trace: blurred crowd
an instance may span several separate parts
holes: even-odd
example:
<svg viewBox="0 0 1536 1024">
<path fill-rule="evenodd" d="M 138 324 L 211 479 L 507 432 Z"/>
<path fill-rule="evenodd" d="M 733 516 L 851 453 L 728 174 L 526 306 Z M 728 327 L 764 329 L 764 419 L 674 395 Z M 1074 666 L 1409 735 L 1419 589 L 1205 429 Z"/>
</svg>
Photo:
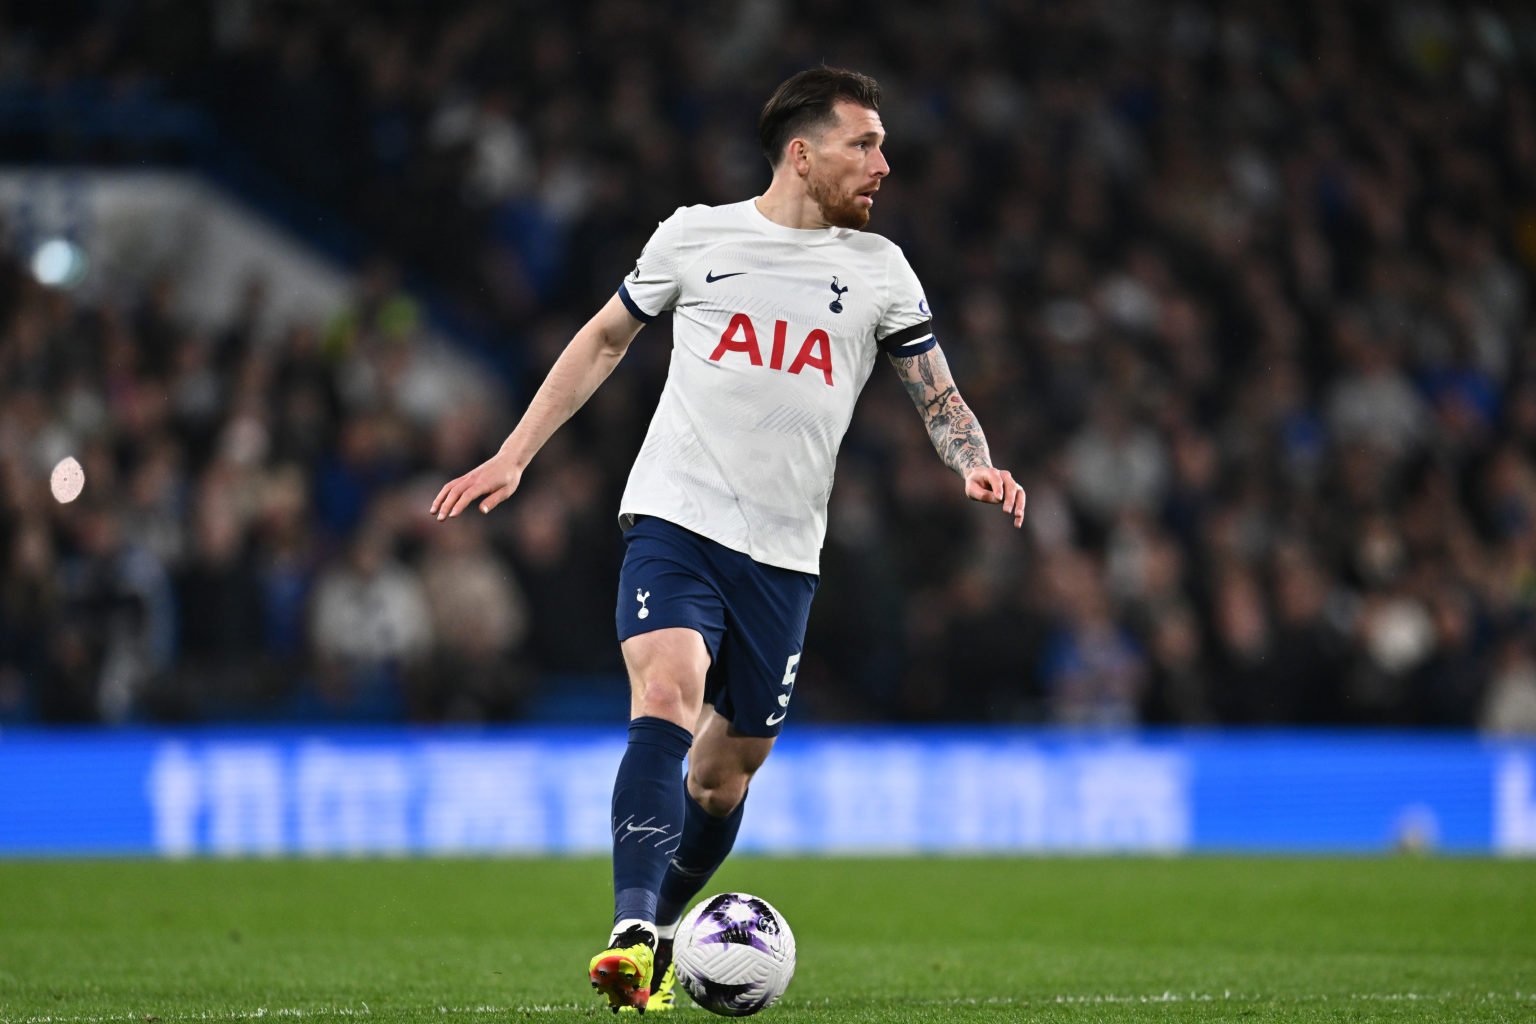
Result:
<svg viewBox="0 0 1536 1024">
<path fill-rule="evenodd" d="M 289 189 L 355 223 L 379 254 L 335 318 L 257 337 L 261 288 L 221 332 L 193 331 L 174 316 L 175 273 L 145 293 L 92 301 L 34 283 L 14 256 L 0 272 L 0 720 L 105 721 L 249 718 L 475 720 L 538 716 L 559 695 L 622 686 L 611 618 L 621 541 L 612 514 L 666 368 L 667 324 L 645 330 L 616 375 L 537 461 L 518 497 L 492 515 L 437 527 L 423 514 L 438 486 L 493 451 L 566 339 L 618 284 L 656 223 L 680 204 L 732 202 L 759 193 L 769 174 L 755 143 L 755 111 L 783 76 L 824 59 L 879 78 L 892 172 L 871 227 L 901 244 L 925 284 L 945 352 L 1002 465 L 1013 468 L 1030 494 L 1024 535 L 975 504 L 933 454 L 904 390 L 877 367 L 845 443 L 796 708 L 819 720 L 1398 725 L 1536 732 L 1536 16 L 1517 6 L 1034 2 L 885 3 L 873 9 L 813 0 L 686 3 L 143 3 L 69 3 L 0 32 L 0 99 L 93 89 L 106 98 L 146 88 L 198 104 Z M 401 267 L 508 348 L 512 379 L 463 401 L 421 404 L 420 308 L 391 269 Z M 27 141 L 39 158 L 113 160 L 112 146 L 65 133 Z M 64 454 L 79 454 L 88 482 L 79 502 L 55 504 L 46 474 Z"/>
</svg>

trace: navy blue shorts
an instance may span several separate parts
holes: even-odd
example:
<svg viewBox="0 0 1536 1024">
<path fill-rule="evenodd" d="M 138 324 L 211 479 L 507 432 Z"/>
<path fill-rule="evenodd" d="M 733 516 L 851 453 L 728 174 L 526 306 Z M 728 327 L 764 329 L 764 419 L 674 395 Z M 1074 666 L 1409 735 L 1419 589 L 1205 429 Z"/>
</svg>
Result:
<svg viewBox="0 0 1536 1024">
<path fill-rule="evenodd" d="M 616 623 L 620 642 L 638 634 L 670 627 L 692 628 L 701 634 L 711 657 L 704 698 L 742 735 L 776 737 L 787 714 L 818 576 L 761 563 L 663 519 L 642 516 L 625 534 L 626 551 L 620 575 Z"/>
</svg>

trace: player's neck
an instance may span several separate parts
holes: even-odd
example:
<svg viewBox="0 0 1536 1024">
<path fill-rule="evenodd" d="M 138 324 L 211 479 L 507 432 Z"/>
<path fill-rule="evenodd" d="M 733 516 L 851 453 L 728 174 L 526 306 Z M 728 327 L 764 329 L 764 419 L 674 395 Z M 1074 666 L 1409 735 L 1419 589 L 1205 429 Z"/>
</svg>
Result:
<svg viewBox="0 0 1536 1024">
<path fill-rule="evenodd" d="M 756 209 L 768 220 L 783 227 L 795 229 L 823 229 L 831 226 L 822 216 L 819 205 L 797 184 L 776 177 L 763 195 L 755 200 Z"/>
</svg>

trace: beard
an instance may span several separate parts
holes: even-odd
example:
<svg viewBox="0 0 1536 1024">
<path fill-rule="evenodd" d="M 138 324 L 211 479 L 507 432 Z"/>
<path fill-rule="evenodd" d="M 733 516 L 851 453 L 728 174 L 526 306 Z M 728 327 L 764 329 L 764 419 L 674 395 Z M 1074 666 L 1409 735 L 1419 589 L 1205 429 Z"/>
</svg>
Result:
<svg viewBox="0 0 1536 1024">
<path fill-rule="evenodd" d="M 857 203 L 855 195 L 839 193 L 834 185 L 818 180 L 813 176 L 807 179 L 807 192 L 816 203 L 823 219 L 832 226 L 857 230 L 864 229 L 870 218 L 870 209 Z"/>
</svg>

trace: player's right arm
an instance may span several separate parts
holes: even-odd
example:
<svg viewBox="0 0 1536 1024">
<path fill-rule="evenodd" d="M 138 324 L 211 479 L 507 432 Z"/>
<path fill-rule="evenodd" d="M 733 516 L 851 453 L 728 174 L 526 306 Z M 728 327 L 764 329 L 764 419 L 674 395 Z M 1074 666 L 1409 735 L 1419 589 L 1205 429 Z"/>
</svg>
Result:
<svg viewBox="0 0 1536 1024">
<path fill-rule="evenodd" d="M 469 472 L 445 484 L 432 503 L 429 513 L 439 521 L 457 516 L 478 499 L 480 511 L 486 514 L 514 493 L 529 462 L 555 432 L 586 402 L 619 362 L 644 324 L 631 314 L 616 294 L 579 330 L 556 361 L 519 422 L 495 455 Z"/>
</svg>

